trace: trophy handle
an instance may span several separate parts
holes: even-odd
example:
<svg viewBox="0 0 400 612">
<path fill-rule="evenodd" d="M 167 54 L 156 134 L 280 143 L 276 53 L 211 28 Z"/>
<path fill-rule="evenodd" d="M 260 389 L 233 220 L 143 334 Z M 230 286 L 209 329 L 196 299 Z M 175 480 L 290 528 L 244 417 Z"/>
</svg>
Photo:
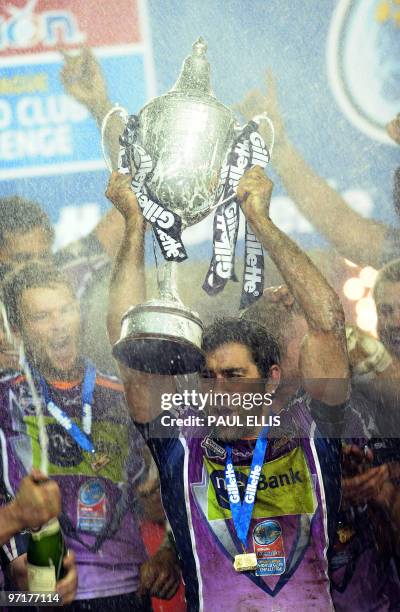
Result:
<svg viewBox="0 0 400 612">
<path fill-rule="evenodd" d="M 275 131 L 273 123 L 269 116 L 264 112 L 255 116 L 250 120 L 259 124 L 263 120 L 267 122 L 270 128 L 271 134 L 271 141 L 269 147 L 267 144 L 268 152 L 271 159 L 275 141 Z M 235 131 L 242 131 L 245 126 L 235 125 Z"/>
<path fill-rule="evenodd" d="M 275 133 L 274 126 L 272 121 L 269 117 L 266 112 L 259 114 L 251 119 L 259 124 L 263 120 L 267 122 L 270 128 L 271 132 L 271 142 L 268 148 L 269 158 L 271 159 L 275 141 Z M 210 207 L 209 212 L 211 212 L 221 205 L 230 203 L 232 201 L 236 198 L 236 192 L 227 198 L 214 204 Z M 245 126 L 241 126 L 237 124 L 234 129 L 238 132 L 241 132 Z"/>
<path fill-rule="evenodd" d="M 254 116 L 252 120 L 258 123 L 259 125 L 262 120 L 267 122 L 270 128 L 271 134 L 271 141 L 268 148 L 270 160 L 272 156 L 275 140 L 275 131 L 273 123 L 269 116 L 268 116 L 266 112 Z"/>
<path fill-rule="evenodd" d="M 101 147 L 104 160 L 108 169 L 111 174 L 113 170 L 110 158 L 106 151 L 105 138 L 105 134 L 108 122 L 112 115 L 118 112 L 125 123 L 127 123 L 129 115 L 125 108 L 117 104 L 116 104 L 107 112 L 103 119 L 101 127 Z"/>
</svg>

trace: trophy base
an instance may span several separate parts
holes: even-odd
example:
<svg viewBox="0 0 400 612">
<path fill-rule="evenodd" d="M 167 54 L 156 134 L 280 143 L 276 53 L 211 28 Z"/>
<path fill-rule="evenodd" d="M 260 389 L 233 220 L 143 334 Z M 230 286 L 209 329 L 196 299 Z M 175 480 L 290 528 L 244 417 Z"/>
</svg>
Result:
<svg viewBox="0 0 400 612">
<path fill-rule="evenodd" d="M 193 312 L 176 302 L 160 300 L 154 300 L 131 308 L 124 316 L 122 321 L 121 338 L 113 347 L 113 355 L 127 367 L 148 373 L 166 375 L 175 375 L 192 373 L 200 370 L 204 364 L 204 355 L 201 349 L 201 342 L 203 327 L 201 321 Z"/>
<path fill-rule="evenodd" d="M 116 358 L 129 368 L 153 374 L 168 375 L 175 375 L 192 373 L 200 370 L 204 363 L 204 357 L 200 350 L 191 344 L 172 338 L 147 335 L 142 337 L 134 336 L 128 337 L 118 341 L 114 346 L 113 353 Z"/>
</svg>

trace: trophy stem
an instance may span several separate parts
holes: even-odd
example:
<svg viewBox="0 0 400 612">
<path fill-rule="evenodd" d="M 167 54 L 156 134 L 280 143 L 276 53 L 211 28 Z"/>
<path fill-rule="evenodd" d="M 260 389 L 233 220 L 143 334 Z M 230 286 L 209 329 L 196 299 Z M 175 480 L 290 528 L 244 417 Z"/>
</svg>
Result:
<svg viewBox="0 0 400 612">
<path fill-rule="evenodd" d="M 157 281 L 159 292 L 159 296 L 161 300 L 173 301 L 181 304 L 181 301 L 178 295 L 177 286 L 177 262 L 171 261 L 165 261 L 158 270 L 157 275 Z"/>
</svg>

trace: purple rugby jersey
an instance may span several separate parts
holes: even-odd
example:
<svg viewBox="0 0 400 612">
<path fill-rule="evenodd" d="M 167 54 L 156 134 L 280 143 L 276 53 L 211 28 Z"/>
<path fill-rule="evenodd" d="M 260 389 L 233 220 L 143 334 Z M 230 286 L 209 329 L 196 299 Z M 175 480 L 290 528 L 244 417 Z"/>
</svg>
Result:
<svg viewBox="0 0 400 612">
<path fill-rule="evenodd" d="M 183 431 L 170 438 L 150 438 L 151 425 L 139 426 L 159 467 L 163 502 L 180 553 L 189 611 L 203 610 L 207 612 L 218 610 L 229 612 L 314 610 L 320 612 L 333 610 L 328 573 L 327 559 L 329 520 L 334 525 L 340 502 L 339 442 L 312 438 L 315 426 L 305 402 L 296 399 L 281 413 L 281 425 L 287 428 L 287 436 L 269 440 L 260 478 L 247 541 L 247 552 L 256 552 L 258 560 L 257 570 L 238 574 L 233 567 L 234 556 L 243 552 L 233 525 L 224 475 L 226 453 L 224 443 L 214 439 L 209 445 L 206 437 L 189 438 Z M 233 443 L 233 461 L 239 490 L 244 491 L 250 470 L 255 440 L 243 440 Z"/>
<path fill-rule="evenodd" d="M 131 421 L 127 412 L 121 385 L 113 378 L 97 373 L 94 392 L 92 438 L 96 449 L 111 459 L 101 471 L 94 471 L 89 453 L 84 452 L 46 410 L 45 419 L 49 445 L 49 476 L 57 481 L 61 490 L 63 510 L 60 520 L 65 536 L 67 546 L 75 552 L 79 579 L 77 599 L 91 599 L 133 592 L 138 589 L 140 565 L 147 559 L 135 514 L 135 482 L 143 476 L 145 469 L 143 457 L 143 441 Z M 3 478 L 9 485 L 11 494 L 15 493 L 21 480 L 31 468 L 41 466 L 34 406 L 24 376 L 16 375 L 0 381 L 0 438 L 3 461 Z M 79 380 L 68 383 L 55 383 L 51 385 L 52 398 L 80 427 L 82 412 L 81 387 Z"/>
</svg>

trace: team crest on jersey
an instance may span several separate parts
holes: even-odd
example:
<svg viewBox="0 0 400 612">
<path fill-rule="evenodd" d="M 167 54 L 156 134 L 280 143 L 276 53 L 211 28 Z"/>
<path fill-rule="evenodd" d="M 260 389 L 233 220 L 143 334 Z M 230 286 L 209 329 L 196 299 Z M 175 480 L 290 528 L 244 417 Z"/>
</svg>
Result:
<svg viewBox="0 0 400 612">
<path fill-rule="evenodd" d="M 202 448 L 204 449 L 207 457 L 211 459 L 226 459 L 226 450 L 210 437 L 206 436 L 201 443 Z"/>
<path fill-rule="evenodd" d="M 256 575 L 260 576 L 277 575 L 281 575 L 285 572 L 286 563 L 282 529 L 278 520 L 266 520 L 256 525 L 253 531 L 253 543 L 254 549 L 257 559 L 257 564 Z"/>
<path fill-rule="evenodd" d="M 201 445 L 205 452 L 205 455 L 210 459 L 217 459 L 224 460 L 226 457 L 226 449 L 222 446 L 215 440 L 209 436 L 207 436 L 202 440 Z M 233 448 L 232 452 L 234 457 L 239 459 L 244 459 L 251 458 L 253 454 L 253 449 L 249 447 L 248 449 L 241 449 Z"/>
</svg>

